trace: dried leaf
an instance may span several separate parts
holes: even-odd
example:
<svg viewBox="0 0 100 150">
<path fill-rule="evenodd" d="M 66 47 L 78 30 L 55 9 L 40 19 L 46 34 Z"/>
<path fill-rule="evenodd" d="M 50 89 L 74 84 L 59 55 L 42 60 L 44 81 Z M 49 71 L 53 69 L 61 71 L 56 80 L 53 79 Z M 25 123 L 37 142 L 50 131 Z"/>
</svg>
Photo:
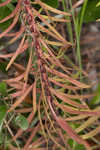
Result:
<svg viewBox="0 0 100 150">
<path fill-rule="evenodd" d="M 10 112 L 16 108 L 18 105 L 19 107 L 19 104 L 23 102 L 25 98 L 29 93 L 32 89 L 33 87 L 33 85 L 30 86 L 30 87 L 26 89 L 25 93 L 23 93 L 23 95 L 17 100 L 16 101 L 11 107 L 8 111 L 9 112 Z"/>
</svg>

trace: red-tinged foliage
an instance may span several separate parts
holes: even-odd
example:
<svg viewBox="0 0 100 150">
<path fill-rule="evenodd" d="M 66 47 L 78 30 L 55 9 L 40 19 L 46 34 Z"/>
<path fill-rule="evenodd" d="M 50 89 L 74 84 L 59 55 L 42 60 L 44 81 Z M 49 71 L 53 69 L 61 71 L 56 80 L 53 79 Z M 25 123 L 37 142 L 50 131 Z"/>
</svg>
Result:
<svg viewBox="0 0 100 150">
<path fill-rule="evenodd" d="M 23 149 L 24 150 L 28 149 L 29 146 L 32 140 L 39 128 L 40 124 L 38 124 L 34 129 L 31 134 L 31 135 L 27 141 Z"/>
<path fill-rule="evenodd" d="M 54 111 L 51 103 L 50 100 L 48 100 L 49 104 L 50 107 L 52 112 L 55 119 L 61 127 L 63 129 L 69 134 L 71 138 L 72 138 L 76 141 L 81 144 L 85 144 L 83 145 L 89 150 L 91 149 L 89 145 L 87 145 L 89 144 L 85 142 L 82 138 L 78 136 L 75 132 L 68 124 L 65 120 L 60 117 L 57 117 L 56 113 Z"/>
<path fill-rule="evenodd" d="M 49 145 L 51 149 L 60 149 L 62 150 L 71 149 L 71 146 L 67 143 L 70 138 L 74 140 L 78 143 L 84 145 L 87 150 L 91 150 L 90 145 L 83 139 L 89 139 L 91 134 L 92 137 L 97 134 L 96 130 L 92 131 L 94 132 L 89 131 L 85 134 L 83 129 L 87 128 L 88 130 L 88 125 L 90 125 L 90 121 L 89 118 L 91 118 L 93 125 L 95 122 L 93 117 L 100 115 L 100 109 L 92 110 L 90 109 L 85 101 L 85 99 L 93 97 L 92 95 L 86 94 L 88 95 L 80 94 L 82 89 L 89 89 L 91 86 L 79 81 L 79 76 L 73 73 L 76 67 L 76 72 L 81 71 L 83 76 L 87 76 L 87 72 L 80 70 L 76 65 L 74 69 L 67 65 L 65 58 L 63 57 L 72 45 L 72 44 L 65 39 L 57 29 L 57 23 L 54 26 L 53 21 L 57 22 L 57 19 L 56 19 L 50 15 L 55 14 L 66 16 L 71 16 L 70 14 L 51 7 L 44 3 L 39 0 L 33 2 L 30 0 L 18 0 L 14 10 L 13 9 L 12 13 L 0 21 L 2 23 L 12 18 L 12 23 L 4 32 L 0 33 L 0 38 L 9 37 L 12 39 L 6 44 L 10 45 L 20 39 L 20 41 L 17 47 L 15 52 L 8 54 L 0 53 L 0 59 L 9 60 L 7 65 L 6 70 L 8 70 L 13 67 L 15 67 L 16 72 L 14 77 L 7 79 L 6 82 L 9 85 L 8 94 L 5 99 L 8 107 L 8 116 L 10 113 L 14 114 L 14 118 L 20 114 L 24 114 L 27 119 L 29 126 L 24 132 L 23 129 L 16 126 L 14 127 L 12 119 L 7 118 L 8 122 L 8 129 L 11 128 L 12 132 L 14 132 L 12 139 L 16 143 L 21 137 L 22 144 L 18 144 L 15 148 L 11 140 L 11 143 L 8 147 L 15 150 L 17 146 L 24 150 L 42 150 L 49 149 Z M 19 65 L 16 58 L 25 52 L 25 67 L 20 61 Z M 15 26 L 20 23 L 20 27 L 19 31 L 13 32 L 12 31 Z M 0 4 L 0 7 L 5 6 L 12 1 L 8 0 Z M 42 9 L 38 10 L 31 4 L 38 4 Z M 73 120 L 75 122 L 74 127 L 70 127 Z M 83 131 L 80 137 L 78 131 Z M 51 23 L 47 20 L 50 19 Z M 28 51 L 28 57 L 26 54 Z M 11 57 L 11 60 L 7 59 Z M 86 120 L 87 124 L 84 124 Z M 77 124 L 80 126 L 77 128 Z M 98 121 L 98 116 L 96 119 Z M 31 82 L 29 81 L 31 78 Z M 44 23 L 44 25 L 41 24 Z M 0 50 L 3 51 L 3 49 Z"/>
</svg>

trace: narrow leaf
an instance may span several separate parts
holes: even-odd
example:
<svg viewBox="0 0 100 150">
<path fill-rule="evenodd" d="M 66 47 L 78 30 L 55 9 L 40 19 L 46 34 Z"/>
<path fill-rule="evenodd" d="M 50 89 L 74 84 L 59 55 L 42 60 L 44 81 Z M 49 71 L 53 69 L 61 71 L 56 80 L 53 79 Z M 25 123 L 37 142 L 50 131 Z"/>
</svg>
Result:
<svg viewBox="0 0 100 150">
<path fill-rule="evenodd" d="M 1 105 L 0 108 L 0 132 L 2 127 L 3 121 L 6 115 L 7 109 L 6 105 Z"/>
<path fill-rule="evenodd" d="M 35 113 L 37 109 L 36 98 L 36 80 L 33 85 L 33 109 L 34 113 Z"/>
<path fill-rule="evenodd" d="M 86 148 L 87 150 L 91 150 L 91 149 L 87 142 L 86 142 L 77 134 L 76 133 L 68 124 L 65 120 L 60 117 L 58 117 L 54 111 L 54 110 L 51 104 L 50 100 L 48 100 L 49 105 L 53 115 L 55 119 L 61 128 L 67 132 L 72 139 L 73 139 L 80 144 L 83 144 Z"/>
<path fill-rule="evenodd" d="M 12 105 L 12 107 L 7 111 L 10 112 L 14 109 L 21 103 L 23 102 L 25 98 L 29 93 L 32 89 L 33 87 L 33 85 L 32 85 L 28 88 L 27 89 L 24 93 L 24 95 L 22 92 L 22 96 Z"/>
<path fill-rule="evenodd" d="M 0 82 L 0 94 L 1 94 L 5 96 L 7 91 L 7 86 L 5 82 Z"/>
</svg>

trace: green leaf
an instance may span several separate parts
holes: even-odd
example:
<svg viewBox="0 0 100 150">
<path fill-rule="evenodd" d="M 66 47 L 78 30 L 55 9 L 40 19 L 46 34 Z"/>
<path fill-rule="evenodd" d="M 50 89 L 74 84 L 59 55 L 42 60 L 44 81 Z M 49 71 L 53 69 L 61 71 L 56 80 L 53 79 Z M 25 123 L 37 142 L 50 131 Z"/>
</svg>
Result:
<svg viewBox="0 0 100 150">
<path fill-rule="evenodd" d="M 16 117 L 15 121 L 16 125 L 18 125 L 21 129 L 26 130 L 27 129 L 29 125 L 27 119 L 22 115 L 20 115 Z"/>
<path fill-rule="evenodd" d="M 3 6 L 5 7 L 0 7 L 0 20 L 1 20 L 7 16 L 12 12 L 7 6 Z M 11 22 L 12 19 L 9 20 L 3 23 L 0 23 L 0 29 L 4 30 L 8 28 L 10 26 Z"/>
<path fill-rule="evenodd" d="M 3 121 L 6 115 L 7 109 L 6 105 L 2 105 L 1 107 L 0 105 L 0 132 L 2 127 Z"/>
<path fill-rule="evenodd" d="M 98 1 L 99 3 L 100 1 L 100 0 L 88 0 L 87 5 L 84 16 L 83 21 L 85 23 L 86 23 L 90 22 L 95 21 L 100 18 L 100 6 L 99 4 L 97 8 Z M 80 17 L 80 16 L 82 9 L 79 14 L 79 19 Z"/>
<path fill-rule="evenodd" d="M 16 0 L 12 0 L 12 3 L 16 3 L 18 1 Z"/>
<path fill-rule="evenodd" d="M 5 62 L 0 62 L 0 69 L 3 73 L 7 73 L 6 68 L 7 67 L 7 63 Z"/>
<path fill-rule="evenodd" d="M 1 146 L 4 140 L 4 137 L 2 131 L 0 133 L 0 144 Z"/>
<path fill-rule="evenodd" d="M 95 97 L 90 101 L 89 105 L 91 106 L 89 107 L 92 107 L 97 104 L 100 103 L 100 84 L 99 84 L 94 94 L 97 96 L 93 96 Z"/>
<path fill-rule="evenodd" d="M 0 82 L 0 93 L 5 96 L 7 92 L 7 86 L 5 82 Z"/>
<path fill-rule="evenodd" d="M 71 147 L 72 149 L 73 143 L 74 142 L 71 138 L 70 140 L 69 138 L 68 143 Z"/>
<path fill-rule="evenodd" d="M 76 143 L 75 150 L 85 150 L 85 147 L 83 145 Z"/>
<path fill-rule="evenodd" d="M 12 11 L 13 11 L 15 7 L 14 6 L 12 3 L 17 1 L 12 1 L 12 2 L 7 4 L 6 7 L 7 7 Z M 5 2 L 5 0 L 1 0 L 1 2 Z"/>
<path fill-rule="evenodd" d="M 83 145 L 76 142 L 72 139 L 69 139 L 68 142 L 69 146 L 70 145 L 73 150 L 85 150 L 85 147 Z"/>
<path fill-rule="evenodd" d="M 52 7 L 57 8 L 58 6 L 58 0 L 40 0 L 45 3 L 46 3 L 46 4 L 51 6 Z"/>
<path fill-rule="evenodd" d="M 96 6 L 96 7 L 100 6 L 100 2 L 98 2 Z"/>
</svg>

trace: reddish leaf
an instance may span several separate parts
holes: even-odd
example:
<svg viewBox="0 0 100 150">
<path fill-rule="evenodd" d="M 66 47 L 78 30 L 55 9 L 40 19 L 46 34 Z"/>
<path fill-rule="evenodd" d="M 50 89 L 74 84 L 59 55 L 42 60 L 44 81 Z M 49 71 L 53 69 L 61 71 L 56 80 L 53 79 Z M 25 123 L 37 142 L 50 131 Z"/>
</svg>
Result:
<svg viewBox="0 0 100 150">
<path fill-rule="evenodd" d="M 91 150 L 90 146 L 88 145 L 86 141 L 85 141 L 77 134 L 76 133 L 68 124 L 65 120 L 60 117 L 57 117 L 56 113 L 54 111 L 51 103 L 49 99 L 48 101 L 49 105 L 53 115 L 55 119 L 61 128 L 67 132 L 71 139 L 72 138 L 73 139 L 80 144 L 83 144 L 86 148 L 87 150 Z"/>
</svg>

